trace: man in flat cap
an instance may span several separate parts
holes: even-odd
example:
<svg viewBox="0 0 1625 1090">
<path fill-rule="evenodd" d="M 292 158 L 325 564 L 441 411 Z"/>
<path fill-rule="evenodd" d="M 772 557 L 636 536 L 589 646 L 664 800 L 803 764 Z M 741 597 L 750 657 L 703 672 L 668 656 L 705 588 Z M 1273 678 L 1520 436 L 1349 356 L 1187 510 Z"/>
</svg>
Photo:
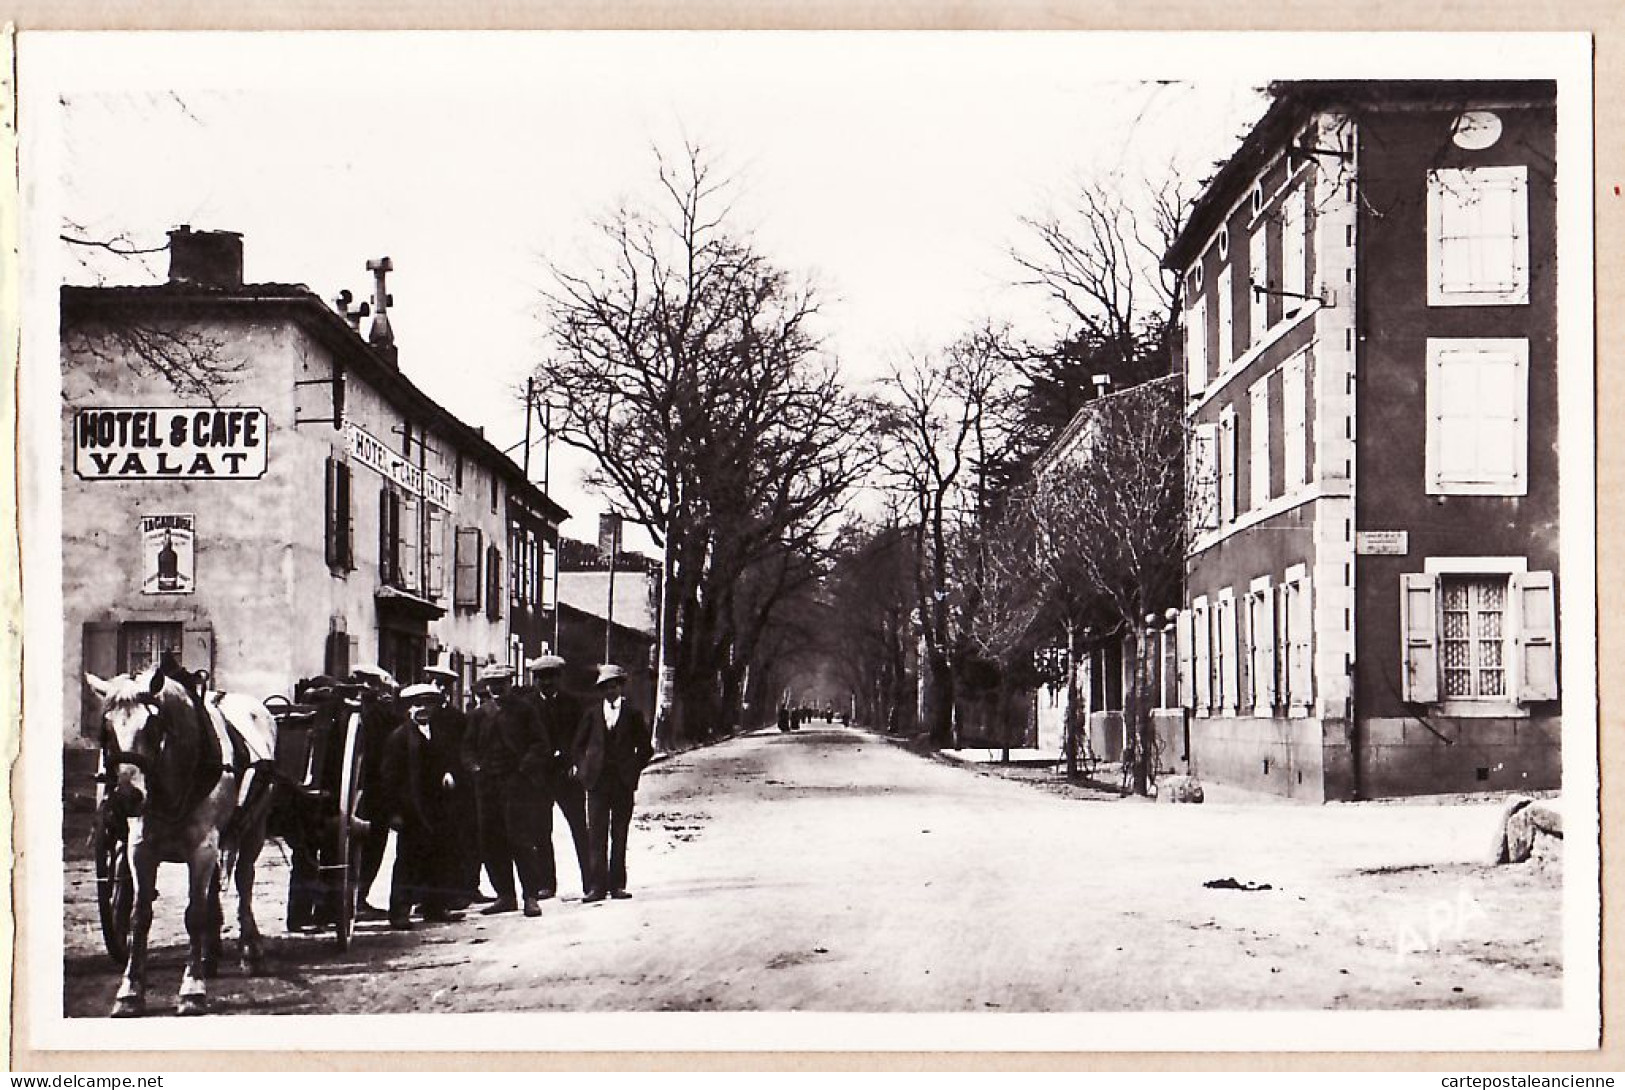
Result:
<svg viewBox="0 0 1625 1090">
<path fill-rule="evenodd" d="M 653 755 L 649 726 L 641 713 L 623 698 L 627 673 L 621 666 L 607 664 L 600 667 L 596 685 L 599 697 L 589 704 L 582 717 L 576 743 L 575 774 L 585 789 L 588 831 L 592 858 L 592 881 L 583 900 L 589 903 L 602 901 L 606 894 L 615 899 L 627 899 L 626 840 L 630 826 L 635 792 L 641 773 Z"/>
<path fill-rule="evenodd" d="M 569 773 L 574 759 L 576 734 L 581 722 L 582 710 L 579 702 L 561 688 L 562 673 L 567 661 L 556 655 L 544 654 L 526 663 L 534 679 L 533 699 L 552 740 L 553 751 L 546 782 L 548 798 L 543 803 L 541 858 L 543 870 L 543 887 L 540 894 L 544 900 L 557 894 L 558 882 L 557 867 L 552 837 L 554 804 L 562 812 L 570 831 L 576 854 L 583 892 L 589 889 L 591 871 L 584 789 Z"/>
<path fill-rule="evenodd" d="M 487 915 L 514 911 L 520 906 L 515 894 L 514 873 L 517 869 L 525 916 L 539 916 L 543 874 L 540 844 L 546 773 L 552 756 L 552 742 L 533 702 L 512 691 L 512 668 L 495 664 L 482 671 L 480 680 L 492 697 L 471 714 L 464 747 L 465 765 L 475 772 L 482 854 L 497 900 L 480 911 Z"/>
</svg>

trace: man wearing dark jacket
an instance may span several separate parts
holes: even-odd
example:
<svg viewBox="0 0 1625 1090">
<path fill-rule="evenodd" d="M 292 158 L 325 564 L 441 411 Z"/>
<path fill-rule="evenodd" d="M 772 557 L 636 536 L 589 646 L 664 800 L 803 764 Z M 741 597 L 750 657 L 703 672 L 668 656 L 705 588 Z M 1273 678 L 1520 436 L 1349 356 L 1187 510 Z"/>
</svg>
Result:
<svg viewBox="0 0 1625 1090">
<path fill-rule="evenodd" d="M 459 769 L 457 755 L 447 746 L 448 739 L 436 735 L 433 717 L 442 701 L 440 690 L 430 684 L 408 686 L 401 695 L 408 721 L 390 734 L 382 756 L 383 808 L 390 827 L 397 833 L 396 858 L 389 902 L 390 926 L 396 929 L 411 929 L 410 913 L 414 904 L 421 906 L 423 918 L 433 923 L 452 919 L 449 907 L 455 895 L 453 846 L 446 836 Z"/>
<path fill-rule="evenodd" d="M 491 666 L 480 674 L 492 697 L 470 716 L 465 741 L 465 764 L 475 775 L 484 862 L 498 900 L 480 911 L 487 915 L 517 910 L 513 873 L 517 869 L 526 916 L 541 916 L 540 895 L 543 884 L 540 839 L 542 804 L 546 801 L 545 777 L 554 749 L 533 701 L 511 691 L 512 669 L 506 666 Z"/>
<path fill-rule="evenodd" d="M 443 834 L 454 888 L 458 891 L 456 908 L 478 901 L 492 901 L 480 892 L 481 852 L 472 772 L 463 764 L 468 716 L 456 705 L 455 686 L 459 674 L 442 664 L 426 666 L 423 672 L 428 681 L 439 689 L 443 702 L 431 714 L 432 736 L 435 743 L 453 758 L 455 786 L 452 790 Z"/>
<path fill-rule="evenodd" d="M 557 866 L 553 844 L 553 805 L 557 805 L 569 828 L 574 846 L 584 894 L 590 888 L 591 860 L 588 838 L 584 789 L 570 774 L 575 752 L 575 741 L 582 714 L 580 702 L 559 687 L 566 661 L 549 653 L 527 663 L 536 682 L 532 695 L 552 742 L 553 754 L 547 773 L 547 798 L 544 802 L 541 828 L 542 900 L 556 895 L 558 886 Z"/>
<path fill-rule="evenodd" d="M 653 755 L 649 726 L 641 713 L 624 700 L 626 670 L 613 664 L 600 667 L 596 687 L 600 698 L 590 703 L 582 717 L 576 741 L 575 775 L 586 792 L 587 823 L 592 862 L 592 879 L 583 901 L 590 903 L 602 901 L 606 894 L 615 899 L 627 899 L 626 843 L 639 776 Z"/>
</svg>

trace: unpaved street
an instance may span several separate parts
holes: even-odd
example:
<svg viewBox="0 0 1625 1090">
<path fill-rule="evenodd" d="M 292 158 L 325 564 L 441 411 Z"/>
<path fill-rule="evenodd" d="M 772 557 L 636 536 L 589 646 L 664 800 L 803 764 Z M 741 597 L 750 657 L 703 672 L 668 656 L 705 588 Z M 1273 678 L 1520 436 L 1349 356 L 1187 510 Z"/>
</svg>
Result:
<svg viewBox="0 0 1625 1090">
<path fill-rule="evenodd" d="M 562 890 L 540 919 L 476 916 L 403 934 L 364 923 L 348 955 L 336 955 L 331 938 L 281 932 L 285 863 L 272 845 L 262 871 L 259 918 L 269 940 L 270 975 L 249 981 L 231 961 L 210 989 L 215 1012 L 309 1013 L 592 1010 L 1046 1011 L 1275 1008 L 1555 1007 L 1560 999 L 1560 868 L 1483 865 L 1497 805 L 1154 805 L 1138 800 L 1080 801 L 924 758 L 857 731 L 817 725 L 795 734 L 757 733 L 655 764 L 646 775 L 628 863 L 634 900 L 584 905 L 560 821 Z M 68 1014 L 101 1017 L 110 1007 L 118 975 L 100 948 L 89 862 L 69 843 L 66 974 Z M 181 869 L 164 868 L 151 966 L 151 1009 L 171 1011 L 182 962 Z M 1270 889 L 1204 887 L 1217 879 Z"/>
</svg>

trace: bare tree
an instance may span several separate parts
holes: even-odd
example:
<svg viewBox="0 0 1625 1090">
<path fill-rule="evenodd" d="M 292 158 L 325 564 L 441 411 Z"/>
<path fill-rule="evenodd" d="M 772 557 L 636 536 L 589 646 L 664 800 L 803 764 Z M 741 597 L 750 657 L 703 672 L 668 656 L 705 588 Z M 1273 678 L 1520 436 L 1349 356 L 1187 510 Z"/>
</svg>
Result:
<svg viewBox="0 0 1625 1090">
<path fill-rule="evenodd" d="M 728 727 L 746 670 L 779 601 L 817 574 L 809 560 L 859 472 L 857 412 L 810 327 L 818 311 L 811 287 L 774 265 L 730 221 L 731 183 L 716 176 L 708 156 L 692 145 L 675 164 L 656 155 L 660 199 L 652 209 L 617 208 L 596 226 L 597 252 L 574 268 L 557 265 L 542 300 L 549 354 L 537 377 L 564 410 L 556 434 L 595 459 L 589 481 L 650 532 L 665 556 L 661 642 L 676 682 L 670 717 L 657 725 L 666 743 Z"/>
<path fill-rule="evenodd" d="M 228 341 L 182 316 L 166 322 L 152 306 L 122 307 L 115 301 L 99 301 L 94 311 L 69 322 L 65 311 L 61 330 L 63 354 L 132 370 L 139 375 L 164 381 L 181 396 L 202 398 L 214 405 L 245 369 L 246 361 L 230 353 Z M 99 284 L 105 284 L 104 266 L 80 256 L 92 253 L 112 260 L 115 267 L 148 279 L 152 274 L 143 261 L 148 256 L 167 252 L 170 244 L 144 246 L 122 233 L 96 237 L 81 225 L 65 220 L 58 238 L 77 258 L 82 269 L 95 276 Z"/>
<path fill-rule="evenodd" d="M 1050 587 L 1073 585 L 1093 596 L 1122 637 L 1137 680 L 1146 677 L 1145 650 L 1137 637 L 1145 617 L 1177 602 L 1183 570 L 1185 534 L 1184 489 L 1184 430 L 1178 377 L 1168 377 L 1095 401 L 1074 446 L 1039 471 L 1031 495 L 1039 564 Z M 1125 715 L 1134 744 L 1134 784 L 1137 792 L 1146 792 L 1155 748 L 1148 690 L 1138 683 L 1125 694 Z"/>
<path fill-rule="evenodd" d="M 1011 372 L 985 331 L 958 340 L 944 352 L 912 360 L 906 367 L 893 367 L 888 384 L 874 402 L 875 429 L 881 444 L 879 467 L 881 481 L 903 511 L 913 539 L 917 608 L 926 654 L 926 723 L 934 746 L 952 744 L 957 656 L 965 645 L 965 634 L 979 607 L 982 569 L 981 528 L 993 502 L 989 471 L 1012 445 L 1014 395 Z"/>
</svg>

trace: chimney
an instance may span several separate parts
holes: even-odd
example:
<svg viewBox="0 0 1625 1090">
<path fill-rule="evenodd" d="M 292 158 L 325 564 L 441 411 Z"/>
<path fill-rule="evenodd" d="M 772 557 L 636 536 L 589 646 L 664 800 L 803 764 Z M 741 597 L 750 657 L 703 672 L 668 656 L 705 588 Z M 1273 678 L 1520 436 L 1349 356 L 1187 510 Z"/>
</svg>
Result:
<svg viewBox="0 0 1625 1090">
<path fill-rule="evenodd" d="M 1109 393 L 1111 384 L 1111 376 L 1108 374 L 1096 374 L 1091 376 L 1095 389 L 1095 395 L 1097 398 L 1106 396 Z"/>
<path fill-rule="evenodd" d="M 606 557 L 619 553 L 621 537 L 622 517 L 616 513 L 607 512 L 599 514 L 599 524 L 598 547 L 601 554 Z"/>
<path fill-rule="evenodd" d="M 373 305 L 374 315 L 368 336 L 369 343 L 392 366 L 398 369 L 398 353 L 388 315 L 388 307 L 394 302 L 386 287 L 386 275 L 393 270 L 392 261 L 387 255 L 379 259 L 367 261 L 366 268 L 375 276 L 375 289 Z"/>
<path fill-rule="evenodd" d="M 169 276 L 170 283 L 228 290 L 240 289 L 243 284 L 243 247 L 241 233 L 222 231 L 193 231 L 188 224 L 168 232 L 170 257 Z"/>
</svg>

